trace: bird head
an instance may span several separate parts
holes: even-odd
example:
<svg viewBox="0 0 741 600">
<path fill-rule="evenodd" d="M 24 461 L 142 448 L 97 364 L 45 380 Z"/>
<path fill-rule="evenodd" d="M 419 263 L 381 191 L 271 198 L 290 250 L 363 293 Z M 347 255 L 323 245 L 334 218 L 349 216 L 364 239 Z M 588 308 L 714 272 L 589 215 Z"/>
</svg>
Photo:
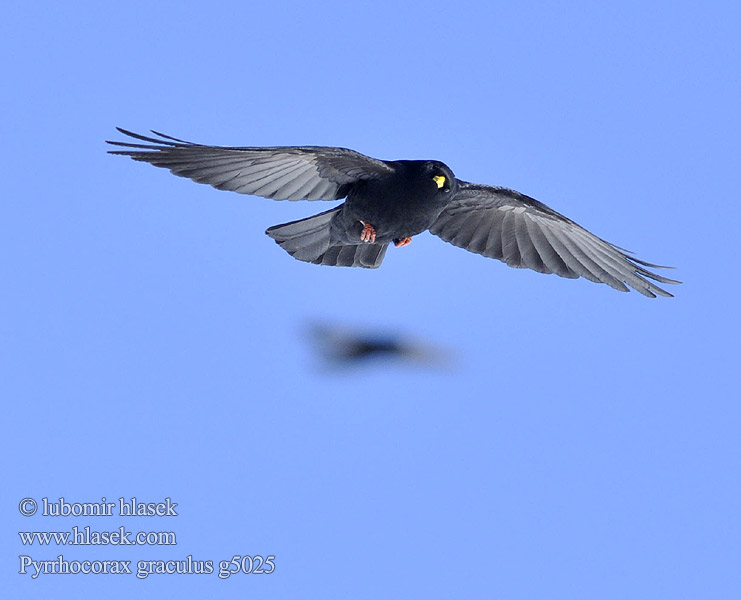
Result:
<svg viewBox="0 0 741 600">
<path fill-rule="evenodd" d="M 433 190 L 437 190 L 438 193 L 446 197 L 446 201 L 452 198 L 457 188 L 457 181 L 451 169 L 445 164 L 439 161 L 430 160 L 424 162 L 424 177 L 434 186 Z"/>
</svg>

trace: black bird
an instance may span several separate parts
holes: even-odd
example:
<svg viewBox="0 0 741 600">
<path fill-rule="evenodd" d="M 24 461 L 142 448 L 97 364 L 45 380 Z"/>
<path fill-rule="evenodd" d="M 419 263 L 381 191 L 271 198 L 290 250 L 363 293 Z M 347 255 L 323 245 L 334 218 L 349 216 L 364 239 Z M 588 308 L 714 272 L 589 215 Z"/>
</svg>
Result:
<svg viewBox="0 0 741 600">
<path fill-rule="evenodd" d="M 309 146 L 259 147 L 224 147 L 195 144 L 153 131 L 156 139 L 118 128 L 121 133 L 146 143 L 108 141 L 126 150 L 109 151 L 168 169 L 174 174 L 224 190 L 282 200 L 346 200 L 343 204 L 314 216 L 269 228 L 266 233 L 294 258 L 315 264 L 375 268 L 379 267 L 391 242 L 398 247 L 409 245 L 413 236 L 428 230 L 445 241 L 475 253 L 500 260 L 513 267 L 531 269 L 568 278 L 582 277 L 627 292 L 628 285 L 647 297 L 673 296 L 648 280 L 668 284 L 681 283 L 649 271 L 647 267 L 666 268 L 636 259 L 627 251 L 596 236 L 539 201 L 507 188 L 470 183 L 457 179 L 446 164 L 432 160 L 378 160 L 345 148 Z"/>
<path fill-rule="evenodd" d="M 360 365 L 377 359 L 389 362 L 405 362 L 430 367 L 438 367 L 450 366 L 451 362 L 447 352 L 428 343 L 411 339 L 399 334 L 362 333 L 353 328 L 346 328 L 325 324 L 315 324 L 309 330 L 310 337 L 327 363 L 340 367 L 354 365 Z"/>
</svg>

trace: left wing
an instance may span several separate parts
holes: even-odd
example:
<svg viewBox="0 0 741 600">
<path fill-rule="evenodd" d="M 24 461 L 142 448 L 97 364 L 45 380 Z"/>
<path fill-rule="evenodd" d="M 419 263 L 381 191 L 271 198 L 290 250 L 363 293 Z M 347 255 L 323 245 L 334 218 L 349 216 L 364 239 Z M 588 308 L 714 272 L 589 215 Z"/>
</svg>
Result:
<svg viewBox="0 0 741 600">
<path fill-rule="evenodd" d="M 146 143 L 108 141 L 109 144 L 123 148 L 109 152 L 169 169 L 173 174 L 189 178 L 195 182 L 209 184 L 216 188 L 278 200 L 333 200 L 345 197 L 352 186 L 362 180 L 379 178 L 393 172 L 392 168 L 385 162 L 346 148 L 311 146 L 255 147 L 228 147 L 200 145 L 153 131 L 154 137 L 146 136 L 117 128 L 123 134 Z"/>
</svg>

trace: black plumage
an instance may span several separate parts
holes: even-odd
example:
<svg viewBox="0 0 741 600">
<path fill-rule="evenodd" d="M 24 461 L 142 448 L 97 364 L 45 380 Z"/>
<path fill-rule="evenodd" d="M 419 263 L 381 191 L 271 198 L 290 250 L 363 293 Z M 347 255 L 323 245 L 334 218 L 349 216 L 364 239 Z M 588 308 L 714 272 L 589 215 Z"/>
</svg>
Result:
<svg viewBox="0 0 741 600">
<path fill-rule="evenodd" d="M 438 368 L 454 366 L 448 351 L 423 340 L 415 340 L 399 333 L 391 333 L 383 334 L 376 331 L 364 332 L 355 328 L 348 328 L 330 324 L 315 324 L 308 331 L 316 349 L 328 365 L 340 367 L 366 364 L 375 361 L 400 362 Z"/>
<path fill-rule="evenodd" d="M 648 268 L 666 268 L 639 260 L 623 249 L 600 238 L 535 199 L 506 188 L 469 183 L 456 178 L 450 168 L 440 161 L 381 161 L 342 147 L 221 147 L 196 144 L 155 132 L 156 138 L 137 134 L 118 128 L 121 133 L 146 143 L 107 142 L 126 149 L 109 151 L 169 169 L 172 173 L 224 190 L 282 200 L 335 200 L 346 198 L 343 204 L 315 216 L 268 228 L 266 233 L 296 259 L 322 265 L 378 268 L 390 243 L 406 246 L 413 236 L 427 230 L 448 242 L 484 256 L 499 259 L 511 266 L 572 278 L 584 277 L 626 292 L 629 286 L 649 297 L 672 295 L 653 283 L 680 283 L 652 272 Z"/>
</svg>

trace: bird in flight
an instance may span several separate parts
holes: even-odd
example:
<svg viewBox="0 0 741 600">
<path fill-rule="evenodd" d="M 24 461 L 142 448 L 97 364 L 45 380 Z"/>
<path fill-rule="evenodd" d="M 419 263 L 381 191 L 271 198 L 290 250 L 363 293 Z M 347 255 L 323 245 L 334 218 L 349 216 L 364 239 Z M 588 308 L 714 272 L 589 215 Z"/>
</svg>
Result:
<svg viewBox="0 0 741 600">
<path fill-rule="evenodd" d="M 391 362 L 404 362 L 421 366 L 442 368 L 452 366 L 448 352 L 427 342 L 412 339 L 397 333 L 382 334 L 375 331 L 364 333 L 353 327 L 344 328 L 338 325 L 318 323 L 312 325 L 308 331 L 316 349 L 328 365 L 339 367 L 362 365 L 376 361 Z"/>
<path fill-rule="evenodd" d="M 379 160 L 345 148 L 313 146 L 235 147 L 201 145 L 152 131 L 154 138 L 117 128 L 120 133 L 144 143 L 113 141 L 107 142 L 122 149 L 109 151 L 168 169 L 174 174 L 221 189 L 278 200 L 345 200 L 343 204 L 314 216 L 268 228 L 266 234 L 297 260 L 323 265 L 374 268 L 380 267 L 390 243 L 401 248 L 411 243 L 413 237 L 427 230 L 445 241 L 475 253 L 503 261 L 510 266 L 574 279 L 582 277 L 625 292 L 631 287 L 647 297 L 673 296 L 653 282 L 668 284 L 681 283 L 648 270 L 666 268 L 640 260 L 627 251 L 596 236 L 543 203 L 511 189 L 467 182 L 456 178 L 448 165 L 436 160 Z"/>
</svg>

